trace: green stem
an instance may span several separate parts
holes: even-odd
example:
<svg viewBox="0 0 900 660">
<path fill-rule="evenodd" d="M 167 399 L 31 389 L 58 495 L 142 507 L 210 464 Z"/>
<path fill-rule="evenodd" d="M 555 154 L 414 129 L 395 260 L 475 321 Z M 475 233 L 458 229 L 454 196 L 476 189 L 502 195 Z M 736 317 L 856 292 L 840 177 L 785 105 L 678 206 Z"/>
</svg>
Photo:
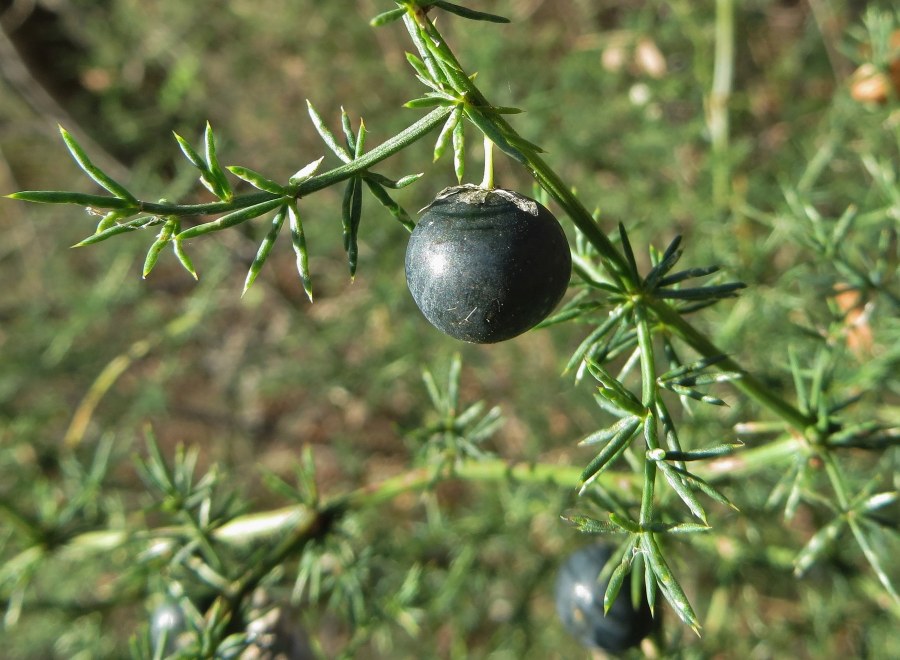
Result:
<svg viewBox="0 0 900 660">
<path fill-rule="evenodd" d="M 796 429 L 802 431 L 816 422 L 815 416 L 805 414 L 741 367 L 737 362 L 729 357 L 716 364 L 719 369 L 727 371 L 737 371 L 743 374 L 742 378 L 731 382 L 736 388 L 776 414 Z M 647 303 L 653 310 L 654 314 L 664 326 L 703 356 L 709 358 L 725 355 L 726 352 L 719 348 L 683 318 L 680 314 L 664 301 L 648 299 Z"/>
<path fill-rule="evenodd" d="M 626 260 L 596 223 L 591 214 L 570 189 L 538 154 L 529 149 L 522 149 L 527 161 L 526 166 L 540 186 L 546 190 L 563 209 L 575 225 L 597 250 L 600 255 L 605 270 L 616 280 L 624 282 L 629 291 L 636 291 L 640 283 L 632 281 Z M 508 127 L 502 116 L 497 115 L 489 118 Z"/>
<path fill-rule="evenodd" d="M 603 258 L 603 265 L 614 277 L 618 274 L 627 278 L 628 269 L 626 261 L 596 223 L 591 214 L 581 203 L 568 186 L 512 128 L 500 114 L 492 110 L 492 105 L 474 84 L 431 21 L 423 14 L 413 16 L 419 29 L 430 36 L 446 62 L 462 73 L 453 79 L 462 89 L 470 103 L 477 107 L 502 135 L 513 136 L 516 148 L 525 156 L 525 166 L 542 187 L 559 203 L 582 233 L 589 239 Z M 423 48 L 422 42 L 413 35 L 417 47 Z M 408 16 L 407 25 L 412 33 L 414 29 Z M 426 59 L 430 57 L 428 51 L 419 52 Z"/>
<path fill-rule="evenodd" d="M 296 191 L 296 196 L 300 198 L 345 180 L 369 168 L 406 148 L 420 139 L 442 124 L 453 111 L 453 107 L 438 107 L 407 128 L 370 151 L 346 164 L 314 177 L 300 184 Z"/>
<path fill-rule="evenodd" d="M 717 208 L 723 208 L 728 201 L 731 175 L 728 161 L 729 133 L 729 114 L 728 105 L 732 88 L 734 57 L 734 13 L 733 0 L 716 0 L 715 43 L 715 57 L 712 87 L 708 102 L 708 125 L 711 139 L 713 160 L 713 201 Z"/>
<path fill-rule="evenodd" d="M 492 460 L 466 462 L 456 466 L 451 474 L 444 477 L 436 477 L 433 468 L 417 468 L 383 481 L 361 487 L 326 503 L 319 509 L 299 504 L 263 512 L 257 512 L 235 518 L 211 533 L 212 540 L 229 545 L 243 545 L 267 538 L 277 538 L 289 533 L 294 543 L 299 543 L 303 533 L 312 534 L 322 523 L 322 517 L 341 511 L 362 509 L 383 504 L 405 493 L 425 490 L 441 480 L 456 480 L 478 482 L 492 482 L 506 480 L 523 483 L 554 484 L 569 488 L 578 481 L 581 470 L 575 466 L 541 463 L 514 463 L 496 459 Z M 104 530 L 82 533 L 70 540 L 65 547 L 67 553 L 74 555 L 108 552 L 129 542 L 143 542 L 154 547 L 154 553 L 164 554 L 175 547 L 175 539 L 190 534 L 190 530 L 183 526 L 173 526 L 137 533 Z M 635 474 L 609 471 L 597 478 L 608 488 L 621 488 L 623 484 L 636 482 Z"/>
<path fill-rule="evenodd" d="M 222 201 L 200 204 L 174 204 L 163 202 L 138 201 L 136 206 L 116 197 L 87 196 L 76 193 L 59 193 L 57 199 L 40 190 L 43 200 L 52 203 L 68 203 L 97 208 L 107 208 L 159 216 L 192 216 L 217 215 L 243 209 L 272 200 L 279 199 L 280 195 L 263 191 L 238 196 L 227 202 Z M 306 180 L 294 189 L 293 196 L 298 199 L 350 178 L 399 152 L 425 136 L 444 122 L 453 109 L 449 107 L 438 107 L 399 133 L 357 159 Z M 25 191 L 8 196 L 14 199 L 26 199 L 36 191 Z"/>
<path fill-rule="evenodd" d="M 217 542 L 236 547 L 271 538 L 277 538 L 291 532 L 294 542 L 298 544 L 302 534 L 311 534 L 321 523 L 321 517 L 327 512 L 361 509 L 384 504 L 403 494 L 427 489 L 437 483 L 433 468 L 417 468 L 377 483 L 366 485 L 316 509 L 299 504 L 239 516 L 213 531 L 210 536 Z M 476 482 L 494 482 L 502 480 L 536 484 L 556 484 L 563 488 L 570 488 L 579 481 L 581 469 L 575 466 L 545 463 L 512 463 L 497 459 L 465 463 L 456 466 L 449 479 Z M 72 558 L 111 551 L 128 543 L 140 543 L 153 547 L 155 552 L 164 554 L 174 548 L 174 539 L 184 536 L 190 532 L 184 526 L 159 528 L 133 533 L 117 530 L 87 531 L 74 537 L 64 547 L 64 552 Z M 745 450 L 736 455 L 719 459 L 697 466 L 696 473 L 712 483 L 726 479 L 739 479 L 756 473 L 794 454 L 800 440 L 789 436 L 756 448 Z M 607 488 L 621 489 L 625 483 L 637 485 L 638 476 L 633 473 L 607 471 L 597 478 Z"/>
<path fill-rule="evenodd" d="M 645 439 L 648 451 L 659 447 L 656 435 L 656 423 L 657 391 L 655 357 L 653 345 L 653 336 L 647 320 L 645 310 L 642 304 L 643 300 L 636 300 L 634 307 L 638 342 L 640 350 L 640 362 L 642 381 L 642 403 L 647 411 L 645 421 Z M 645 458 L 644 477 L 640 515 L 640 522 L 643 527 L 653 522 L 653 505 L 657 467 L 655 462 Z"/>
</svg>

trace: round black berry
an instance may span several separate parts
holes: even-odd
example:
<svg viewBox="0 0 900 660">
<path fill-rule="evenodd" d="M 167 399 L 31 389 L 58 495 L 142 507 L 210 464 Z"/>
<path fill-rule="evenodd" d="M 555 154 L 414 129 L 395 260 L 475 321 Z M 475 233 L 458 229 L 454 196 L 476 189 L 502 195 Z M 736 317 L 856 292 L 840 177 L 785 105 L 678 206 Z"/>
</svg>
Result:
<svg viewBox="0 0 900 660">
<path fill-rule="evenodd" d="M 406 252 L 406 273 L 408 286 L 417 305 L 431 324 L 452 337 L 472 343 L 494 343 L 515 337 L 536 325 L 553 310 L 565 293 L 571 273 L 571 258 L 566 237 L 556 218 L 541 204 L 512 191 L 467 185 L 444 189 L 427 208 L 411 236 Z"/>
<path fill-rule="evenodd" d="M 604 614 L 604 595 L 609 581 L 598 581 L 598 576 L 612 554 L 612 548 L 599 544 L 585 547 L 569 556 L 560 569 L 557 578 L 555 592 L 557 613 L 565 628 L 586 647 L 602 649 L 610 653 L 620 653 L 639 644 L 653 630 L 654 621 L 644 594 L 638 608 L 634 609 L 627 581 L 607 614 Z"/>
</svg>

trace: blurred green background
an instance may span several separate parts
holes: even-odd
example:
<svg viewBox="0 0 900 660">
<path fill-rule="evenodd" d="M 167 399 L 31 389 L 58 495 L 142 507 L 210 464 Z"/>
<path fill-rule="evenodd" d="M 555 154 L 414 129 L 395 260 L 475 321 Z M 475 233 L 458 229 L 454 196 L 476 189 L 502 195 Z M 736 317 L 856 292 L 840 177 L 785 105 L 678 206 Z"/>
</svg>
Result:
<svg viewBox="0 0 900 660">
<path fill-rule="evenodd" d="M 288 244 L 280 241 L 253 289 L 242 300 L 240 288 L 267 223 L 250 223 L 189 246 L 201 278 L 196 284 L 167 251 L 146 282 L 139 275 L 151 236 L 136 232 L 94 247 L 69 249 L 93 230 L 93 220 L 80 210 L 0 202 L 0 478 L 4 495 L 21 497 L 37 484 L 64 497 L 68 460 L 87 459 L 101 438 L 114 438 L 114 454 L 128 459 L 149 422 L 167 452 L 180 442 L 201 446 L 201 464 L 217 463 L 254 510 L 280 502 L 260 485 L 261 468 L 289 478 L 303 445 L 312 445 L 324 493 L 335 493 L 404 471 L 412 449 L 405 435 L 428 415 L 421 367 L 443 371 L 454 352 L 464 356 L 463 399 L 500 405 L 507 422 L 490 447 L 505 459 L 581 465 L 591 457 L 575 443 L 605 422 L 586 381 L 576 388 L 560 370 L 586 330 L 562 325 L 492 347 L 461 345 L 428 327 L 407 293 L 402 266 L 407 234 L 381 207 L 366 199 L 357 276 L 350 282 L 340 238 L 340 191 L 326 190 L 302 201 L 317 302 L 306 301 Z M 802 240 L 808 232 L 785 200 L 827 144 L 827 163 L 802 193 L 826 218 L 838 217 L 850 203 L 872 213 L 892 203 L 873 181 L 871 161 L 896 165 L 900 148 L 897 91 L 880 104 L 852 98 L 852 72 L 869 57 L 860 2 L 753 0 L 737 3 L 730 144 L 713 156 L 707 120 L 714 62 L 715 2 L 502 0 L 470 4 L 514 19 L 511 25 L 474 24 L 441 16 L 439 27 L 492 103 L 526 108 L 511 120 L 611 229 L 621 220 L 636 244 L 663 247 L 678 233 L 686 237 L 685 265 L 722 264 L 730 278 L 749 283 L 747 294 L 705 312 L 697 321 L 722 347 L 778 387 L 788 389 L 787 344 L 803 346 L 805 328 L 824 328 L 848 343 L 833 327 L 836 275 Z M 171 136 L 172 130 L 198 143 L 207 118 L 218 134 L 220 158 L 281 180 L 326 152 L 306 116 L 308 98 L 337 132 L 342 105 L 355 121 L 364 116 L 371 144 L 382 142 L 422 114 L 399 106 L 422 93 L 403 56 L 411 47 L 401 25 L 372 30 L 367 20 L 393 4 L 385 1 L 241 0 L 195 3 L 178 0 L 5 0 L 0 6 L 4 36 L 0 82 L 0 193 L 29 189 L 94 190 L 69 158 L 55 126 L 61 123 L 82 142 L 94 159 L 143 198 L 208 201 Z M 583 540 L 557 520 L 570 491 L 494 485 L 449 488 L 361 517 L 359 538 L 372 542 L 384 569 L 432 556 L 434 592 L 447 591 L 446 603 L 426 613 L 418 640 L 396 629 L 391 652 L 373 642 L 359 657 L 579 657 L 579 648 L 556 623 L 550 590 L 555 565 Z M 773 531 L 761 506 L 778 473 L 738 485 L 744 517 L 715 510 L 721 536 L 707 548 L 690 547 L 679 570 L 708 629 L 695 639 L 668 613 L 669 637 L 685 657 L 898 657 L 897 614 L 877 589 L 854 554 L 800 583 L 790 578 L 790 558 L 821 522 L 807 511 L 788 528 Z M 94 614 L 39 606 L 1 634 L 9 657 L 116 657 L 147 611 L 140 592 L 132 600 Z M 847 379 L 876 419 L 897 422 L 897 329 L 891 306 L 875 301 L 862 353 L 846 352 Z M 424 170 L 425 178 L 396 197 L 412 213 L 454 180 L 450 161 L 432 163 L 429 139 L 378 167 L 391 177 Z M 733 423 L 754 419 L 758 411 L 729 390 L 727 411 L 684 420 L 682 429 L 701 445 L 729 440 Z M 328 654 L 337 652 L 348 627 L 312 610 L 303 621 Z M 127 459 L 110 486 L 124 510 L 147 504 Z M 497 184 L 529 192 L 528 173 L 500 157 Z M 41 583 L 39 601 L 74 588 L 63 570 Z M 872 248 L 886 222 L 873 214 L 855 241 Z M 480 141 L 471 130 L 467 180 L 480 182 Z M 726 173 L 728 199 L 713 199 L 716 172 Z M 3 543 L 12 548 L 14 531 L 3 528 Z M 469 577 L 450 585 L 452 567 Z"/>
</svg>

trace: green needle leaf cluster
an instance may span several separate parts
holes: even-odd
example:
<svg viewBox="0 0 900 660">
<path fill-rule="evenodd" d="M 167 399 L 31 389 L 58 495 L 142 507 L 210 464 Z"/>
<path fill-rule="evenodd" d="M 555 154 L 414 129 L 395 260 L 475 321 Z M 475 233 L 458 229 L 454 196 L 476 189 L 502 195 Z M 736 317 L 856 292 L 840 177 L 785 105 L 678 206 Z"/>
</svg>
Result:
<svg viewBox="0 0 900 660">
<path fill-rule="evenodd" d="M 319 497 L 311 454 L 306 456 L 297 489 L 271 476 L 272 489 L 292 500 L 292 506 L 261 516 L 241 515 L 214 468 L 198 478 L 198 452 L 179 447 L 169 462 L 151 433 L 136 470 L 165 513 L 178 523 L 146 536 L 155 543 L 142 547 L 141 561 L 159 565 L 215 595 L 191 649 L 208 658 L 247 647 L 246 635 L 229 633 L 243 601 L 290 558 L 297 558 L 293 596 L 344 611 L 353 623 L 365 622 L 377 559 L 353 529 L 353 513 L 408 492 L 427 489 L 441 479 L 561 481 L 574 491 L 575 510 L 564 517 L 583 533 L 611 535 L 622 542 L 602 574 L 610 579 L 603 603 L 608 611 L 629 577 L 633 600 L 643 592 L 656 612 L 661 594 L 684 624 L 699 634 L 702 625 L 679 580 L 685 566 L 670 546 L 676 536 L 692 541 L 710 536 L 716 524 L 709 499 L 727 512 L 739 509 L 723 491 L 730 475 L 757 472 L 760 464 L 785 468 L 769 494 L 767 507 L 781 509 L 787 524 L 804 507 L 827 519 L 794 555 L 793 568 L 798 578 L 808 574 L 851 535 L 882 589 L 896 606 L 900 600 L 880 538 L 897 538 L 897 525 L 884 520 L 884 511 L 897 504 L 896 475 L 879 472 L 854 492 L 843 459 L 850 451 L 883 455 L 900 445 L 896 426 L 852 418 L 863 393 L 834 391 L 840 358 L 834 330 L 809 329 L 819 348 L 810 362 L 794 351 L 785 356 L 785 377 L 795 392 L 789 401 L 711 340 L 686 317 L 740 294 L 746 284 L 724 280 L 720 266 L 679 266 L 686 250 L 679 235 L 663 247 L 638 245 L 621 222 L 608 235 L 598 217 L 544 159 L 542 148 L 523 137 L 507 118 L 519 109 L 491 104 L 432 21 L 437 12 L 480 22 L 507 23 L 508 19 L 445 1 L 402 0 L 371 20 L 376 27 L 401 21 L 416 52 L 405 54 L 415 78 L 426 89 L 404 106 L 429 112 L 373 149 L 363 119 L 356 124 L 342 107 L 337 133 L 307 100 L 311 125 L 338 164 L 321 172 L 325 157 L 315 158 L 283 183 L 244 165 L 221 166 L 214 132 L 207 122 L 199 150 L 176 133 L 177 144 L 213 201 L 196 204 L 144 201 L 95 165 L 73 135 L 60 127 L 63 142 L 79 168 L 108 195 L 63 191 L 21 191 L 8 197 L 25 202 L 78 205 L 99 219 L 93 232 L 75 246 L 95 245 L 117 235 L 154 228 L 141 273 L 148 278 L 168 245 L 189 275 L 199 277 L 184 243 L 263 218 L 270 221 L 245 277 L 242 295 L 255 283 L 286 223 L 300 283 L 311 302 L 313 287 L 303 203 L 315 192 L 343 183 L 340 210 L 342 243 L 351 279 L 357 274 L 365 190 L 410 232 L 415 223 L 392 192 L 419 181 L 423 173 L 390 178 L 371 168 L 432 134 L 434 162 L 452 150 L 454 175 L 460 184 L 465 178 L 467 131 L 473 130 L 533 177 L 543 202 L 561 208 L 574 227 L 572 296 L 541 328 L 569 322 L 584 329 L 564 369 L 576 383 L 593 379 L 596 413 L 607 418 L 577 444 L 589 451 L 584 466 L 508 465 L 492 455 L 488 443 L 502 423 L 502 411 L 481 401 L 466 405 L 460 394 L 462 362 L 456 355 L 442 383 L 427 369 L 422 376 L 436 416 L 408 436 L 420 465 L 400 477 L 328 500 Z M 816 207 L 812 190 L 831 152 L 819 152 L 796 186 L 784 185 L 783 210 L 769 214 L 744 203 L 741 213 L 761 224 L 777 228 L 787 216 L 797 221 L 797 241 L 831 265 L 830 290 L 860 292 L 897 309 L 895 228 L 880 229 L 871 254 L 847 244 L 853 233 L 897 214 L 896 166 L 885 160 L 866 158 L 862 164 L 883 207 L 866 215 L 854 204 L 838 208 L 832 219 Z M 84 537 L 74 522 L 95 519 L 90 495 L 105 477 L 111 449 L 103 444 L 82 483 L 61 504 L 47 497 L 44 517 L 1 497 L 0 508 L 31 543 L 0 570 L 0 584 L 8 594 L 7 621 L 18 618 L 27 585 L 45 556 L 64 544 L 117 548 L 133 541 L 124 534 Z M 737 428 L 774 430 L 776 440 L 755 446 L 730 437 L 698 438 L 685 430 L 696 413 L 723 415 L 735 390 L 761 407 L 764 418 Z M 422 567 L 409 567 L 387 606 L 410 632 L 418 629 L 414 601 L 424 582 Z M 727 147 L 727 118 L 718 107 L 711 110 L 716 157 Z M 720 166 L 714 174 L 717 204 L 722 204 L 730 173 Z M 727 92 L 730 62 L 717 63 L 716 91 Z M 622 495 L 609 494 L 612 474 L 627 485 Z M 719 21 L 733 21 L 730 2 L 721 2 Z M 728 43 L 718 43 L 717 57 L 734 57 Z M 846 332 L 848 314 L 844 311 L 832 323 Z M 255 190 L 236 195 L 234 178 Z M 267 547 L 235 547 L 263 537 Z M 733 39 L 730 23 L 716 34 Z M 191 217 L 204 220 L 184 228 Z"/>
</svg>

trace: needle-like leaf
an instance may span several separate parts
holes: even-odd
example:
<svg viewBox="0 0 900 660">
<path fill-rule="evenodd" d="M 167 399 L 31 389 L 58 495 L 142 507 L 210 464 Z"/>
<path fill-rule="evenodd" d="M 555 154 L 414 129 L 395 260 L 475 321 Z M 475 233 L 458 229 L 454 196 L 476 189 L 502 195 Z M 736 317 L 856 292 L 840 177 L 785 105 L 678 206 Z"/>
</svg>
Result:
<svg viewBox="0 0 900 660">
<path fill-rule="evenodd" d="M 251 169 L 239 166 L 228 166 L 227 169 L 233 174 L 239 178 L 249 183 L 260 190 L 281 196 L 288 194 L 288 190 L 283 186 L 274 181 Z"/>
<path fill-rule="evenodd" d="M 320 158 L 308 164 L 299 170 L 292 176 L 289 178 L 289 182 L 292 186 L 296 186 L 311 178 L 316 172 L 324 159 L 324 157 L 320 157 Z"/>
<path fill-rule="evenodd" d="M 370 20 L 370 25 L 374 27 L 382 26 L 400 19 L 409 11 L 404 7 L 400 7 L 386 11 L 377 15 Z"/>
<path fill-rule="evenodd" d="M 700 623 L 685 593 L 666 562 L 653 534 L 647 533 L 641 535 L 641 545 L 648 568 L 648 572 L 652 572 L 655 580 L 672 606 L 683 622 L 689 626 L 699 635 Z"/>
<path fill-rule="evenodd" d="M 222 230 L 242 223 L 253 218 L 258 217 L 276 208 L 285 202 L 282 198 L 276 198 L 229 213 L 214 221 L 202 224 L 183 231 L 176 237 L 180 240 L 188 240 L 209 233 Z"/>
<path fill-rule="evenodd" d="M 367 175 L 365 182 L 371 193 L 408 231 L 412 231 L 415 226 L 414 222 L 405 209 L 392 199 L 382 186 L 372 180 Z"/>
<path fill-rule="evenodd" d="M 455 130 L 460 121 L 462 114 L 462 110 L 461 106 L 457 106 L 448 118 L 442 128 L 437 139 L 434 149 L 433 162 L 439 160 L 454 137 Z"/>
<path fill-rule="evenodd" d="M 107 229 L 89 236 L 72 247 L 82 247 L 95 244 L 104 241 L 113 236 L 120 234 L 143 229 L 163 224 L 165 219 L 154 216 L 148 217 L 142 216 L 120 224 L 117 224 Z"/>
<path fill-rule="evenodd" d="M 465 147 L 464 124 L 461 120 L 454 125 L 452 132 L 452 139 L 454 155 L 454 170 L 457 177 L 457 181 L 461 184 L 465 173 Z"/>
<path fill-rule="evenodd" d="M 161 251 L 172 238 L 178 223 L 175 219 L 168 219 L 162 228 L 157 238 L 151 246 L 146 256 L 142 274 L 142 276 L 145 280 L 157 262 Z"/>
<path fill-rule="evenodd" d="M 466 7 L 442 0 L 434 0 L 434 5 L 443 9 L 448 12 L 470 20 L 483 21 L 498 23 L 509 23 L 510 20 L 501 16 L 479 11 L 473 10 Z"/>
<path fill-rule="evenodd" d="M 65 191 L 19 191 L 5 196 L 10 199 L 36 203 L 59 204 L 73 204 L 98 209 L 118 209 L 123 210 L 136 209 L 138 205 L 134 202 L 127 199 Z"/>
<path fill-rule="evenodd" d="M 589 485 L 606 469 L 610 466 L 619 455 L 623 452 L 635 435 L 637 431 L 641 426 L 641 420 L 635 417 L 630 419 L 628 423 L 624 424 L 583 471 L 580 477 L 582 484 L 579 492 L 584 492 Z"/>
<path fill-rule="evenodd" d="M 288 212 L 288 206 L 283 204 L 274 217 L 270 228 L 260 245 L 256 255 L 249 269 L 241 296 L 245 294 L 255 281 L 262 267 L 269 255 L 274 245 L 276 239 L 281 230 Z"/>
<path fill-rule="evenodd" d="M 224 201 L 230 201 L 233 196 L 230 184 L 224 171 L 220 165 L 218 159 L 215 138 L 211 125 L 208 121 L 206 125 L 205 137 L 206 162 L 210 176 L 212 180 L 208 182 L 211 186 L 212 192 Z"/>
<path fill-rule="evenodd" d="M 334 135 L 327 126 L 322 118 L 313 106 L 311 102 L 307 99 L 308 112 L 314 126 L 318 133 L 328 147 L 344 162 L 349 163 L 352 159 L 348 151 L 338 143 Z"/>
<path fill-rule="evenodd" d="M 288 205 L 288 212 L 290 225 L 292 245 L 295 251 L 297 268 L 305 292 L 310 302 L 313 302 L 313 295 L 311 278 L 309 270 L 307 246 L 302 224 L 295 202 L 291 201 Z"/>
<path fill-rule="evenodd" d="M 83 149 L 73 136 L 60 125 L 59 130 L 68 149 L 79 167 L 93 180 L 116 197 L 136 205 L 138 200 L 123 186 L 110 177 L 92 162 Z"/>
</svg>

